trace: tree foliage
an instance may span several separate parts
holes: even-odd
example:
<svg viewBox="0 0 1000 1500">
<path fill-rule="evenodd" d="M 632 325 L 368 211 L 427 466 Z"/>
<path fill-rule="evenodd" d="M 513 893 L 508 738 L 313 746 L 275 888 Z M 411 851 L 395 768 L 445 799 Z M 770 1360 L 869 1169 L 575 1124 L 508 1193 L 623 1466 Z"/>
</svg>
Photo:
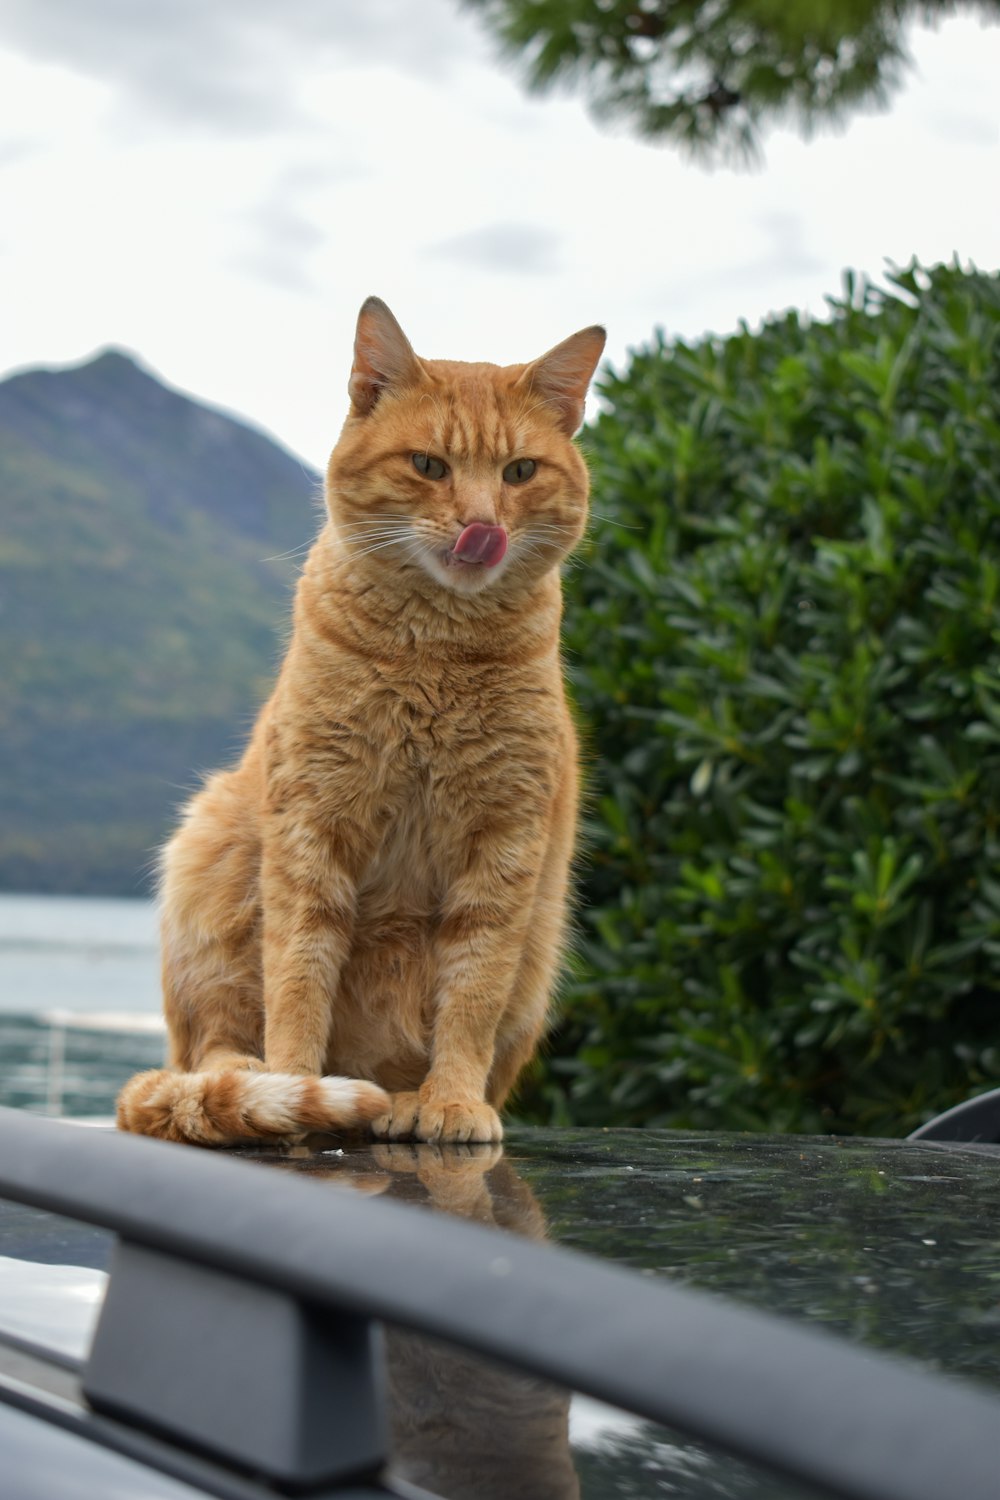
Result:
<svg viewBox="0 0 1000 1500">
<path fill-rule="evenodd" d="M 479 11 L 507 54 L 522 65 L 529 87 L 541 91 L 560 81 L 584 88 L 597 117 L 623 121 L 643 137 L 677 143 L 699 158 L 747 159 L 757 155 L 763 126 L 786 119 L 808 132 L 820 122 L 837 122 L 860 107 L 884 107 L 900 82 L 907 64 L 906 29 L 913 21 L 934 22 L 962 8 L 994 20 L 1000 13 L 1000 0 L 742 0 L 464 0 L 470 8 Z"/>
<path fill-rule="evenodd" d="M 589 737 L 592 777 L 578 967 L 533 1105 L 538 1115 L 585 1124 L 655 1124 L 900 1133 L 1000 1076 L 1000 277 L 949 267 L 908 268 L 886 290 L 852 280 L 824 323 L 788 315 L 756 331 L 694 344 L 658 340 L 602 388 L 608 408 L 588 434 L 597 513 L 589 551 L 567 579 L 569 672 Z"/>
</svg>

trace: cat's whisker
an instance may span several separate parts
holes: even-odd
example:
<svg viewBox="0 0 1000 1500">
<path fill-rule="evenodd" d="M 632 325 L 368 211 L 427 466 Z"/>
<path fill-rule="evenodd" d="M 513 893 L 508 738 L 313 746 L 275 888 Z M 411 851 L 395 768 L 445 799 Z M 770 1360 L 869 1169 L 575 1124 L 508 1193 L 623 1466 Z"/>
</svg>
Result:
<svg viewBox="0 0 1000 1500">
<path fill-rule="evenodd" d="M 636 531 L 643 531 L 645 527 L 629 525 L 616 520 L 614 518 L 592 510 L 590 514 L 592 518 L 597 519 L 622 529 L 626 529 Z"/>
<path fill-rule="evenodd" d="M 371 518 L 365 521 L 348 523 L 341 522 L 336 526 L 339 533 L 359 531 L 377 531 L 400 528 L 411 524 L 405 517 L 388 517 L 381 520 Z"/>
<path fill-rule="evenodd" d="M 399 536 L 380 541 L 372 545 L 357 551 L 352 550 L 351 555 L 355 558 L 359 558 L 367 556 L 380 550 L 401 545 L 405 538 L 404 536 Z"/>
<path fill-rule="evenodd" d="M 404 545 L 404 540 L 400 538 L 387 542 L 377 543 L 367 547 L 358 549 L 351 549 L 349 554 L 352 559 L 357 560 L 370 556 L 380 551 L 387 551 Z"/>
<path fill-rule="evenodd" d="M 390 539 L 412 534 L 412 526 L 403 526 L 398 528 L 371 530 L 344 535 L 342 539 L 346 544 L 363 543 L 370 540 Z"/>
<path fill-rule="evenodd" d="M 299 545 L 284 552 L 259 559 L 262 563 L 274 561 L 286 560 L 309 551 L 312 547 L 315 539 L 311 539 Z"/>
<path fill-rule="evenodd" d="M 543 531 L 533 526 L 530 532 L 525 534 L 524 540 L 530 540 L 550 546 L 567 545 L 569 538 L 567 532 L 561 529 L 553 529 L 549 531 Z"/>
<path fill-rule="evenodd" d="M 413 527 L 408 524 L 389 528 L 370 529 L 349 534 L 343 539 L 361 541 L 378 538 L 412 534 Z"/>
<path fill-rule="evenodd" d="M 368 526 L 346 534 L 350 536 L 358 536 L 363 537 L 395 534 L 400 532 L 412 530 L 412 523 L 408 521 L 396 523 L 398 524 L 378 526 Z"/>
</svg>

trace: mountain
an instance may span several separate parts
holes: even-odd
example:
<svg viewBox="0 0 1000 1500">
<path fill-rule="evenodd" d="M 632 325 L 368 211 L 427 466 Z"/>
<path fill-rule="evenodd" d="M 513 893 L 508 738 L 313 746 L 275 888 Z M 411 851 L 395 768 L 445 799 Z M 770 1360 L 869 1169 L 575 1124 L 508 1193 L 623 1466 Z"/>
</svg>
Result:
<svg viewBox="0 0 1000 1500">
<path fill-rule="evenodd" d="M 164 386 L 126 354 L 109 350 L 78 368 L 22 372 L 0 383 L 0 890 L 133 894 L 148 889 L 148 863 L 171 824 L 175 808 L 205 771 L 234 759 L 274 675 L 298 564 L 283 555 L 303 548 L 318 528 L 318 478 L 261 432 Z"/>
</svg>

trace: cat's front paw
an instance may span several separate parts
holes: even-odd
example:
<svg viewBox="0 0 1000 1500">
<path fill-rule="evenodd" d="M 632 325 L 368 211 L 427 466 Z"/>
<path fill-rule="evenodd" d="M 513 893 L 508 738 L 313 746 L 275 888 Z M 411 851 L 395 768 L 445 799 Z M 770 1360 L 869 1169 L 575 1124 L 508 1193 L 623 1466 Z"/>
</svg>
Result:
<svg viewBox="0 0 1000 1500">
<path fill-rule="evenodd" d="M 496 1112 L 485 1102 L 449 1102 L 415 1092 L 404 1092 L 391 1095 L 389 1111 L 370 1122 L 372 1131 L 378 1137 L 390 1140 L 411 1140 L 445 1143 L 481 1143 L 500 1142 L 503 1132 L 501 1122 Z"/>
</svg>

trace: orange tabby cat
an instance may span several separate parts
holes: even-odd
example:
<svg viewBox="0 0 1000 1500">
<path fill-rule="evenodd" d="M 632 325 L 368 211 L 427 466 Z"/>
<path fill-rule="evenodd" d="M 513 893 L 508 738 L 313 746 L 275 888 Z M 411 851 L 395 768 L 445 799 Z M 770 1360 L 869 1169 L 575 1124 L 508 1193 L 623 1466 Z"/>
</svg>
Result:
<svg viewBox="0 0 1000 1500">
<path fill-rule="evenodd" d="M 312 550 L 298 589 L 289 653 L 239 766 L 208 779 L 164 853 L 162 887 L 163 980 L 171 1067 L 138 1075 L 121 1092 L 117 1121 L 125 1130 L 211 1145 L 366 1124 L 381 1138 L 451 1141 L 499 1140 L 499 1110 L 539 1040 L 564 941 L 568 880 L 577 806 L 576 744 L 560 674 L 560 564 L 584 531 L 588 482 L 585 464 L 571 442 L 605 338 L 602 328 L 582 330 L 531 364 L 507 367 L 418 359 L 387 306 L 371 297 L 359 313 L 347 422 L 329 463 L 326 491 L 329 519 Z"/>
</svg>

